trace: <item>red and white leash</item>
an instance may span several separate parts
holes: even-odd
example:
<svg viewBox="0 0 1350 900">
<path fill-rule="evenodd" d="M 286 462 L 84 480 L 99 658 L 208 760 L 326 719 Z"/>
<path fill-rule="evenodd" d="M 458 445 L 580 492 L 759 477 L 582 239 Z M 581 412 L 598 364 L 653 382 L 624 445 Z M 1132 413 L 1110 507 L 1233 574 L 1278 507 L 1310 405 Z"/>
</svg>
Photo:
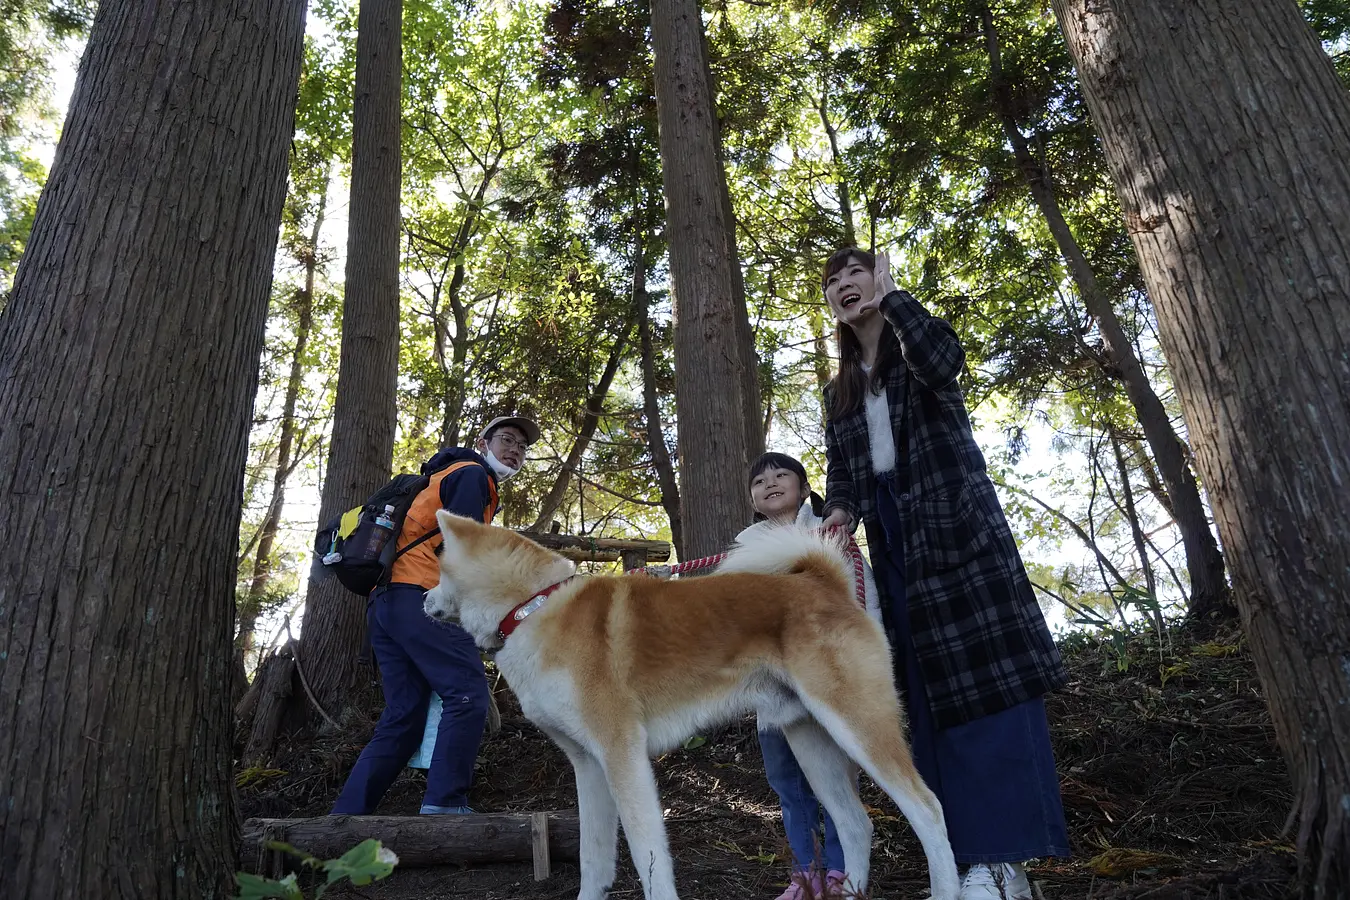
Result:
<svg viewBox="0 0 1350 900">
<path fill-rule="evenodd" d="M 497 635 L 502 644 L 521 622 L 541 607 L 549 596 L 577 576 L 573 575 L 546 588 L 513 608 L 500 622 Z M 640 567 L 627 570 L 624 574 L 629 575 L 639 574 L 650 575 L 656 572 L 663 576 L 680 574 L 714 567 L 727 558 L 728 552 L 679 563 L 672 566 Z M 847 540 L 846 549 L 853 562 L 857 601 L 862 607 L 866 605 L 862 555 L 852 535 L 846 535 Z M 838 526 L 832 526 L 829 531 L 834 532 L 840 530 Z"/>
<path fill-rule="evenodd" d="M 627 570 L 623 574 L 653 574 L 653 570 L 660 576 L 675 575 L 714 567 L 726 559 L 729 554 L 725 552 L 668 566 L 640 567 Z M 859 605 L 866 606 L 865 589 L 863 577 L 863 558 L 855 539 L 851 534 L 847 534 L 847 543 L 845 548 L 853 564 L 856 594 Z M 837 532 L 842 530 L 841 526 L 836 525 L 829 528 L 829 532 Z"/>
</svg>

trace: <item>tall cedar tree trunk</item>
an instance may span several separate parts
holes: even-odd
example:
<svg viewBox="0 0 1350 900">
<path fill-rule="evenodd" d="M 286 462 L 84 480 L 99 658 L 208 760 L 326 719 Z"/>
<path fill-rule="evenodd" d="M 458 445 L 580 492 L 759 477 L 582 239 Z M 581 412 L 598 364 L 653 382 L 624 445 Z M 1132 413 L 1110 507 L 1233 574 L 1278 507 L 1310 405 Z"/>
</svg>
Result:
<svg viewBox="0 0 1350 900">
<path fill-rule="evenodd" d="M 0 488 L 12 552 L 0 559 L 0 816 L 0 862 L 5 897 L 15 900 L 100 897 L 223 898 L 234 859 L 228 678 L 234 613 L 235 552 L 248 436 L 296 103 L 304 24 L 303 0 L 244 0 L 149 5 L 105 0 L 95 18 L 54 163 L 0 329 Z"/>
<path fill-rule="evenodd" d="M 650 322 L 650 296 L 646 293 L 644 257 L 639 254 L 637 259 L 644 264 L 635 269 L 634 291 L 638 318 L 646 438 L 661 492 L 661 502 L 669 521 L 675 555 L 682 560 L 689 559 L 684 552 L 681 506 L 677 475 L 666 444 L 655 370 L 655 351 Z"/>
<path fill-rule="evenodd" d="M 622 332 L 616 337 L 605 367 L 597 384 L 585 401 L 583 416 L 578 433 L 553 485 L 541 502 L 539 515 L 528 530 L 536 532 L 542 531 L 549 523 L 563 500 L 567 487 L 594 435 L 603 411 L 603 406 L 627 345 L 630 326 L 626 324 Z"/>
<path fill-rule="evenodd" d="M 1096 319 L 1105 350 L 1105 364 L 1119 377 L 1137 415 L 1172 502 L 1171 507 L 1181 535 L 1191 583 L 1189 616 L 1197 621 L 1230 616 L 1236 611 L 1226 583 L 1224 558 L 1213 535 L 1197 483 L 1187 463 L 1183 443 L 1172 426 L 1164 404 L 1152 387 L 1110 300 L 1102 290 L 1087 259 L 1062 214 L 1049 173 L 1033 155 L 1015 119 L 1011 88 L 1002 69 L 999 35 L 989 6 L 981 7 L 990 64 L 994 105 L 1023 177 L 1069 267 L 1071 276 L 1089 313 Z"/>
<path fill-rule="evenodd" d="M 720 119 L 717 114 L 717 84 L 709 62 L 711 58 L 706 33 L 703 28 L 697 0 L 689 4 L 695 11 L 707 90 L 707 107 L 713 130 L 711 138 L 716 155 L 715 172 L 718 182 L 717 190 L 723 206 L 722 224 L 726 234 L 726 243 L 732 282 L 732 306 L 738 337 L 738 349 L 743 355 L 744 368 L 740 388 L 746 427 L 747 453 L 750 458 L 756 458 L 764 452 L 766 435 L 760 424 L 762 402 L 760 376 L 754 331 L 748 315 L 747 295 L 739 259 L 737 236 L 737 223 L 726 177 Z"/>
<path fill-rule="evenodd" d="M 399 341 L 399 265 L 401 150 L 401 0 L 360 0 L 354 101 L 351 191 L 340 368 L 333 417 L 332 440 L 319 517 L 320 524 L 361 502 L 389 479 L 396 422 L 396 387 Z M 363 639 L 365 602 L 318 569 L 317 561 L 309 582 L 299 656 L 318 704 L 331 714 L 340 711 L 354 679 Z"/>
<path fill-rule="evenodd" d="M 724 171 L 720 162 L 719 133 L 713 109 L 710 77 L 698 0 L 655 0 L 651 8 L 658 114 L 672 286 L 675 299 L 676 402 L 685 553 L 696 558 L 720 551 L 750 518 L 751 509 L 744 479 L 759 426 L 758 403 L 749 386 L 756 383 L 743 288 L 738 292 L 739 275 Z"/>
<path fill-rule="evenodd" d="M 732 307 L 737 333 L 737 346 L 742 356 L 743 372 L 738 392 L 742 402 L 744 420 L 747 426 L 746 441 L 746 454 L 749 459 L 757 458 L 764 452 L 767 435 L 760 424 L 761 409 L 765 401 L 762 395 L 759 361 L 755 343 L 755 335 L 749 316 L 747 295 L 740 263 L 736 234 L 736 223 L 721 153 L 720 126 L 715 140 L 719 151 L 717 169 L 724 206 L 724 224 L 732 277 Z"/>
<path fill-rule="evenodd" d="M 313 319 L 313 311 L 318 260 L 318 241 L 325 215 L 327 179 L 324 180 L 325 191 L 320 196 L 308 243 L 303 252 L 305 271 L 304 287 L 294 295 L 295 339 L 279 428 L 276 465 L 268 508 L 259 530 L 257 549 L 248 593 L 238 613 L 238 624 L 235 642 L 235 672 L 244 670 L 247 656 L 253 650 L 255 629 L 265 595 L 273 573 L 273 552 L 284 506 L 287 480 L 294 470 L 294 445 L 297 434 L 296 408 L 300 389 L 306 372 L 305 360 Z"/>
<path fill-rule="evenodd" d="M 1228 551 L 1239 606 L 1295 784 L 1300 825 L 1297 843 L 1318 897 L 1350 897 L 1350 839 L 1345 798 L 1350 794 L 1350 542 L 1344 537 L 1350 509 L 1345 460 L 1350 459 L 1350 97 L 1293 0 L 1196 0 L 1181 4 L 1163 0 L 1053 0 L 1110 167 L 1160 324 L 1161 338 L 1189 424 L 1198 472 L 1208 485 L 1219 530 Z"/>
</svg>

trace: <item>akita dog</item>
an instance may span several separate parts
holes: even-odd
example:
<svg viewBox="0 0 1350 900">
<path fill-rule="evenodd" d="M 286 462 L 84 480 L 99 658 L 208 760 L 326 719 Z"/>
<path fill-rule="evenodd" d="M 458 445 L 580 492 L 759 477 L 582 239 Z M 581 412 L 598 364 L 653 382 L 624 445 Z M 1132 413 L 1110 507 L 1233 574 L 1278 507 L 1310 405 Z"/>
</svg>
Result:
<svg viewBox="0 0 1350 900">
<path fill-rule="evenodd" d="M 426 613 L 438 619 L 457 619 L 483 649 L 497 650 L 496 663 L 519 699 L 524 714 L 564 750 L 575 769 L 581 832 L 581 900 L 604 900 L 616 873 L 617 825 L 621 820 L 647 900 L 678 900 L 651 757 L 681 745 L 691 735 L 754 710 L 763 726 L 781 727 L 815 794 L 833 818 L 845 853 L 850 888 L 861 894 L 868 881 L 872 826 L 855 788 L 856 762 L 891 796 L 913 827 L 927 855 L 933 900 L 957 900 L 958 876 L 940 804 L 915 770 L 906 740 L 887 642 L 881 629 L 855 601 L 852 566 L 836 539 L 796 526 L 759 527 L 743 537 L 713 575 L 669 582 L 644 576 L 576 577 L 574 564 L 522 536 L 442 511 L 437 516 L 444 537 L 440 584 L 426 594 Z"/>
</svg>

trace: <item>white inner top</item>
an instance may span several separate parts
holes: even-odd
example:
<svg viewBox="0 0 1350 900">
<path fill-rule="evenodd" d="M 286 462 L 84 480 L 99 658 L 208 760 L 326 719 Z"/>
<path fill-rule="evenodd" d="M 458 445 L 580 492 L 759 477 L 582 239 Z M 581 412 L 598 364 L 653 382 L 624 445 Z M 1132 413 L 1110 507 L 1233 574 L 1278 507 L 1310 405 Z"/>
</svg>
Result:
<svg viewBox="0 0 1350 900">
<path fill-rule="evenodd" d="M 874 472 L 878 474 L 886 473 L 894 470 L 896 461 L 896 448 L 890 420 L 889 409 L 885 390 L 874 392 L 868 389 L 865 395 L 865 412 L 868 425 L 870 449 Z M 871 367 L 865 364 L 860 364 L 864 372 L 870 375 Z"/>
</svg>

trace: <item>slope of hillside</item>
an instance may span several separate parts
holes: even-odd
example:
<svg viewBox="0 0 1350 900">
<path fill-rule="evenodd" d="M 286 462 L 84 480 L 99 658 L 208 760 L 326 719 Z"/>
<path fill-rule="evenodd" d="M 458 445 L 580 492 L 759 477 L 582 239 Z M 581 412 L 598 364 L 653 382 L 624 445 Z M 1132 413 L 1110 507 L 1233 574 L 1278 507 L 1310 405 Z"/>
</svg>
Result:
<svg viewBox="0 0 1350 900">
<path fill-rule="evenodd" d="M 1280 835 L 1290 800 L 1286 773 L 1249 655 L 1236 632 L 1199 643 L 1177 629 L 1159 642 L 1153 635 L 1136 635 L 1122 645 L 1076 636 L 1062 645 L 1072 675 L 1069 685 L 1047 701 L 1074 853 L 1073 859 L 1036 861 L 1030 871 L 1043 897 L 1129 900 L 1274 898 L 1283 896 L 1292 873 L 1292 848 Z M 764 779 L 752 717 L 704 737 L 701 744 L 665 755 L 657 765 L 682 894 L 690 900 L 775 897 L 787 870 L 775 798 Z M 526 811 L 575 807 L 571 771 L 564 757 L 520 715 L 508 688 L 498 689 L 504 728 L 483 745 L 472 803 L 479 811 Z M 278 767 L 286 773 L 240 789 L 245 816 L 324 815 L 379 712 L 375 703 L 369 718 L 340 737 L 287 745 Z M 326 895 L 392 900 L 469 897 L 491 900 L 574 897 L 579 882 L 576 866 L 562 864 L 549 881 L 534 883 L 529 865 L 403 869 L 376 885 Z M 916 841 L 888 800 L 864 778 L 864 797 L 876 821 L 872 898 L 914 897 L 927 890 L 925 862 Z M 423 773 L 407 769 L 381 806 L 381 814 L 416 814 L 424 785 Z M 642 895 L 625 856 L 614 896 Z"/>
</svg>

